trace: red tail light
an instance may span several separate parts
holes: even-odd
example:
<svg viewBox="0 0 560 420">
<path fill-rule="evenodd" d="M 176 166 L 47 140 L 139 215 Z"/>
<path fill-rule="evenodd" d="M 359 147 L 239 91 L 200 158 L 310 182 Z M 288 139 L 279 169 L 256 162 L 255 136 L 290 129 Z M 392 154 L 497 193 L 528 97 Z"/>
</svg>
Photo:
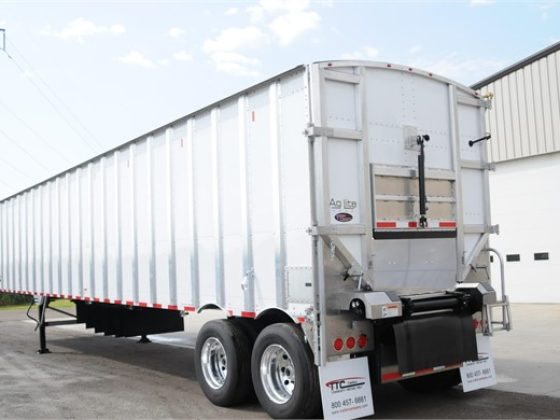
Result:
<svg viewBox="0 0 560 420">
<path fill-rule="evenodd" d="M 338 338 L 334 340 L 333 346 L 336 351 L 341 351 L 343 347 L 344 343 L 342 339 L 343 338 Z"/>
<path fill-rule="evenodd" d="M 346 345 L 348 349 L 353 349 L 355 347 L 356 341 L 354 337 L 348 337 L 346 341 Z"/>
<path fill-rule="evenodd" d="M 358 345 L 361 349 L 362 348 L 366 347 L 367 343 L 367 336 L 363 334 L 358 338 Z"/>
</svg>

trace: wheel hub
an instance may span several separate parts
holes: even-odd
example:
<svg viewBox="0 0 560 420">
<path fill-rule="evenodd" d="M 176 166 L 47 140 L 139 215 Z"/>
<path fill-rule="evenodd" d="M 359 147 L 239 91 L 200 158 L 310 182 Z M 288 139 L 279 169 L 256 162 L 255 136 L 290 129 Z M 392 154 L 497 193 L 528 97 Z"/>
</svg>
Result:
<svg viewBox="0 0 560 420">
<path fill-rule="evenodd" d="M 203 344 L 201 352 L 201 366 L 203 375 L 206 382 L 211 388 L 216 390 L 221 388 L 224 384 L 227 376 L 227 359 L 224 347 L 218 339 L 214 337 L 209 337 Z"/>
<path fill-rule="evenodd" d="M 278 344 L 272 344 L 265 349 L 261 357 L 260 368 L 260 377 L 265 391 L 270 400 L 277 404 L 285 404 L 291 397 L 295 387 L 295 370 L 293 362 L 289 354 L 284 347 Z"/>
</svg>

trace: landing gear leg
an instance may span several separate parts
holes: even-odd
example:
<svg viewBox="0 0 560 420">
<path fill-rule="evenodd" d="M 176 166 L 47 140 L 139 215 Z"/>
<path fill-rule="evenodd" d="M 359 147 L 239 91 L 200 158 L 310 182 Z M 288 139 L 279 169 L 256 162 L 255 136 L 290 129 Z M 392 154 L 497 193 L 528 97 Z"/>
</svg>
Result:
<svg viewBox="0 0 560 420">
<path fill-rule="evenodd" d="M 138 342 L 138 343 L 143 344 L 151 343 L 151 341 L 146 335 L 142 335 Z"/>
<path fill-rule="evenodd" d="M 46 347 L 46 322 L 45 315 L 46 309 L 48 305 L 48 297 L 42 297 L 38 306 L 39 324 L 38 326 L 39 330 L 40 347 L 37 351 L 38 354 L 47 354 L 52 352 Z"/>
</svg>

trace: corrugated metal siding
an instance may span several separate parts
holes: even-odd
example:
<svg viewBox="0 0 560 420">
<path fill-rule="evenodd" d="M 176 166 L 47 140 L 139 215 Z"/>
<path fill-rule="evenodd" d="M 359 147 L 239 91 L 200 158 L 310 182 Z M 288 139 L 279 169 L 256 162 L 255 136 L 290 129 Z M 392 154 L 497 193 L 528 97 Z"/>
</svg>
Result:
<svg viewBox="0 0 560 420">
<path fill-rule="evenodd" d="M 490 92 L 494 94 L 493 107 L 486 115 L 486 123 L 489 130 L 492 134 L 492 139 L 488 144 L 489 152 L 491 160 L 497 162 L 553 152 L 560 151 L 560 51 L 556 51 L 498 79 L 480 89 L 481 94 L 485 95 Z"/>
<path fill-rule="evenodd" d="M 308 232 L 310 209 L 308 142 L 304 130 L 309 124 L 306 67 L 300 67 L 160 128 L 0 202 L 0 292 L 39 294 L 89 301 L 191 311 L 206 304 L 216 304 L 235 313 L 260 311 L 272 307 L 283 307 L 295 316 L 302 315 L 308 304 L 288 300 L 284 294 L 284 281 L 290 268 L 311 267 L 311 237 Z M 312 271 L 299 278 L 310 283 Z"/>
</svg>

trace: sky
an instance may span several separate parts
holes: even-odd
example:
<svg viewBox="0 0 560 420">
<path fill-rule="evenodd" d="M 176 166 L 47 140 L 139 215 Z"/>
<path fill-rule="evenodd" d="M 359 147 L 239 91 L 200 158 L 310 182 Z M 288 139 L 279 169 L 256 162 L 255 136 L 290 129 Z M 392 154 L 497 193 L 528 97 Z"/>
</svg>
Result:
<svg viewBox="0 0 560 420">
<path fill-rule="evenodd" d="M 442 75 L 468 85 L 560 40 L 560 1 L 401 1 L 271 0 L 249 1 L 0 1 L 0 28 L 5 29 L 6 51 L 0 51 L 0 198 L 5 197 L 195 110 L 299 64 L 332 59 L 362 59 L 408 65 Z"/>
</svg>

